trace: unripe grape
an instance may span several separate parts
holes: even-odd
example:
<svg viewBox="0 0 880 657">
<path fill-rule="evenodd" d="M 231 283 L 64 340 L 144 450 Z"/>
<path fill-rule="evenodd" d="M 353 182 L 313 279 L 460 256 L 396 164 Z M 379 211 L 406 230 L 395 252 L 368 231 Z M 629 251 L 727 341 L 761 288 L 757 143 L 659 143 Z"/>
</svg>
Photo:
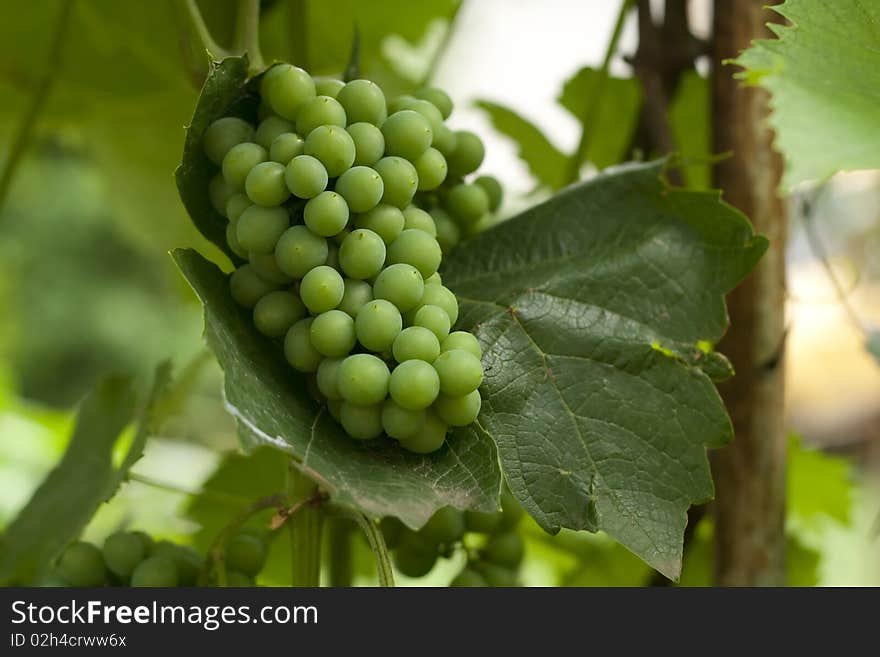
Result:
<svg viewBox="0 0 880 657">
<path fill-rule="evenodd" d="M 379 437 L 383 431 L 381 417 L 382 406 L 378 404 L 363 406 L 344 401 L 340 410 L 340 422 L 348 435 L 359 440 L 369 440 Z"/>
<path fill-rule="evenodd" d="M 254 270 L 260 278 L 270 283 L 277 285 L 287 285 L 293 282 L 293 278 L 281 271 L 277 264 L 274 253 L 261 254 L 249 253 L 248 256 L 249 261 Z"/>
<path fill-rule="evenodd" d="M 488 198 L 490 211 L 495 212 L 501 204 L 503 197 L 503 190 L 499 181 L 492 176 L 484 175 L 474 179 L 474 185 L 479 185 L 486 193 Z"/>
<path fill-rule="evenodd" d="M 465 331 L 456 331 L 449 334 L 441 343 L 441 351 L 448 351 L 454 349 L 461 349 L 472 354 L 478 359 L 482 359 L 482 352 L 478 341 L 474 335 Z"/>
<path fill-rule="evenodd" d="M 435 222 L 437 234 L 436 238 L 441 248 L 443 254 L 448 254 L 459 242 L 461 238 L 461 230 L 455 222 L 443 211 L 438 208 L 432 211 L 432 216 Z"/>
<path fill-rule="evenodd" d="M 403 212 L 404 222 L 404 229 L 411 229 L 420 230 L 436 238 L 437 232 L 435 222 L 429 213 L 413 205 L 409 205 Z"/>
<path fill-rule="evenodd" d="M 457 397 L 465 395 L 476 390 L 482 382 L 483 374 L 481 363 L 473 354 L 459 349 L 442 352 L 432 365 L 438 374 L 441 391 L 446 395 Z"/>
<path fill-rule="evenodd" d="M 457 185 L 450 191 L 445 200 L 446 208 L 461 226 L 469 226 L 473 224 L 489 211 L 489 197 L 480 185 L 462 183 Z"/>
<path fill-rule="evenodd" d="M 346 313 L 338 309 L 334 309 L 320 314 L 315 317 L 310 329 L 310 336 L 312 344 L 322 355 L 332 358 L 338 358 L 349 354 L 356 342 L 356 336 L 354 320 Z"/>
<path fill-rule="evenodd" d="M 153 548 L 154 544 L 153 538 L 145 532 L 141 530 L 135 530 L 130 533 L 138 538 L 142 543 L 146 552 L 148 555 Z"/>
<path fill-rule="evenodd" d="M 440 342 L 448 336 L 450 327 L 449 317 L 445 310 L 438 306 L 428 304 L 419 307 L 414 316 L 412 324 L 415 326 L 424 327 L 433 333 Z"/>
<path fill-rule="evenodd" d="M 297 115 L 296 124 L 296 130 L 299 134 L 308 136 L 312 131 L 320 126 L 337 126 L 343 128 L 347 125 L 346 113 L 341 104 L 335 99 L 328 96 L 317 96 L 304 104 Z"/>
<path fill-rule="evenodd" d="M 300 296 L 307 309 L 313 314 L 320 314 L 336 308 L 341 301 L 344 291 L 344 284 L 341 275 L 334 269 L 325 265 L 321 265 L 310 270 L 302 279 L 300 286 Z"/>
<path fill-rule="evenodd" d="M 400 441 L 401 446 L 410 451 L 416 453 L 425 454 L 433 452 L 441 448 L 445 440 L 448 427 L 433 411 L 427 410 L 425 418 L 425 423 L 422 429 L 408 438 Z"/>
<path fill-rule="evenodd" d="M 247 575 L 254 576 L 262 570 L 267 554 L 267 550 L 265 542 L 252 534 L 244 532 L 239 532 L 231 537 L 227 542 L 225 548 L 225 558 L 227 567 L 235 571 L 241 572 Z"/>
<path fill-rule="evenodd" d="M 206 130 L 203 139 L 204 149 L 207 156 L 215 165 L 221 165 L 224 158 L 231 148 L 238 144 L 254 140 L 254 128 L 247 122 L 237 117 L 224 117 L 214 121 Z"/>
<path fill-rule="evenodd" d="M 422 88 L 414 92 L 415 97 L 429 101 L 439 110 L 444 120 L 448 118 L 452 112 L 453 108 L 453 104 L 449 96 L 442 90 L 435 88 Z"/>
<path fill-rule="evenodd" d="M 331 178 L 337 177 L 353 165 L 355 157 L 355 146 L 351 136 L 345 129 L 334 125 L 323 125 L 314 129 L 307 135 L 304 146 L 304 153 L 318 159 L 324 166 Z"/>
<path fill-rule="evenodd" d="M 468 131 L 459 131 L 455 133 L 456 141 L 455 149 L 447 155 L 447 162 L 450 176 L 463 176 L 476 170 L 481 165 L 485 155 L 485 149 L 483 143 L 477 135 Z"/>
<path fill-rule="evenodd" d="M 477 389 L 466 395 L 458 397 L 452 397 L 445 395 L 440 395 L 435 402 L 433 407 L 442 420 L 451 426 L 466 426 L 475 421 L 479 414 L 481 406 L 481 396 Z"/>
<path fill-rule="evenodd" d="M 244 573 L 234 570 L 227 570 L 226 577 L 226 586 L 236 588 L 240 587 L 243 588 L 251 587 L 255 586 L 255 582 L 254 578 Z"/>
<path fill-rule="evenodd" d="M 418 188 L 418 175 L 414 166 L 404 158 L 391 156 L 380 159 L 376 164 L 374 168 L 383 179 L 384 191 L 382 202 L 403 209 L 410 204 Z"/>
<path fill-rule="evenodd" d="M 386 260 L 388 264 L 406 263 L 414 266 L 421 274 L 424 279 L 436 272 L 442 260 L 442 252 L 438 243 L 433 237 L 421 230 L 408 229 L 401 232 L 395 241 L 388 247 Z"/>
<path fill-rule="evenodd" d="M 379 272 L 385 262 L 386 254 L 386 247 L 381 237 L 372 231 L 364 229 L 353 230 L 343 241 L 339 251 L 339 262 L 342 269 L 349 278 L 366 279 L 371 278 Z"/>
<path fill-rule="evenodd" d="M 501 492 L 502 519 L 499 525 L 499 530 L 507 530 L 516 527 L 524 513 L 524 511 L 510 491 L 506 489 Z"/>
<path fill-rule="evenodd" d="M 411 110 L 401 110 L 389 116 L 382 125 L 381 129 L 385 140 L 385 149 L 388 154 L 402 157 L 412 161 L 419 157 L 432 143 L 433 133 L 429 121 L 418 112 Z"/>
<path fill-rule="evenodd" d="M 449 584 L 450 587 L 487 587 L 488 583 L 482 575 L 474 569 L 465 567 Z"/>
<path fill-rule="evenodd" d="M 175 562 L 165 556 L 152 556 L 140 562 L 131 574 L 130 587 L 176 587 L 180 582 Z"/>
<path fill-rule="evenodd" d="M 438 556 L 436 550 L 429 547 L 410 546 L 408 543 L 408 536 L 394 554 L 395 565 L 400 572 L 409 577 L 422 577 L 432 570 Z"/>
<path fill-rule="evenodd" d="M 317 95 L 324 96 L 328 96 L 332 98 L 337 98 L 339 92 L 346 84 L 341 80 L 330 78 L 315 78 L 314 81 Z"/>
<path fill-rule="evenodd" d="M 418 99 L 415 96 L 407 94 L 402 94 L 391 100 L 388 106 L 389 113 L 392 114 L 407 109 L 411 109 L 411 105 Z"/>
<path fill-rule="evenodd" d="M 355 354 L 345 358 L 337 371 L 337 384 L 340 394 L 345 401 L 361 406 L 369 406 L 378 404 L 384 400 L 387 394 L 390 375 L 387 365 L 379 358 L 370 354 Z"/>
<path fill-rule="evenodd" d="M 382 179 L 376 171 L 368 167 L 362 166 L 355 166 L 344 172 L 337 180 L 335 189 L 345 200 L 353 212 L 366 212 L 376 207 L 384 192 L 384 184 Z"/>
<path fill-rule="evenodd" d="M 276 286 L 260 278 L 251 265 L 247 264 L 241 266 L 232 273 L 230 279 L 230 291 L 234 301 L 240 306 L 250 309 L 265 295 L 276 289 Z"/>
<path fill-rule="evenodd" d="M 324 264 L 328 258 L 329 248 L 327 242 L 324 238 L 313 233 L 306 226 L 298 225 L 289 228 L 282 234 L 277 243 L 275 250 L 275 255 L 278 266 L 283 272 L 295 278 L 301 278 L 314 268 Z"/>
<path fill-rule="evenodd" d="M 440 186 L 446 178 L 447 174 L 447 165 L 444 156 L 437 150 L 433 148 L 429 148 L 413 162 L 415 168 L 417 172 L 419 181 L 418 188 L 421 191 L 432 190 Z"/>
<path fill-rule="evenodd" d="M 261 82 L 261 96 L 266 99 L 274 112 L 282 117 L 291 121 L 295 120 L 301 107 L 316 96 L 315 84 L 310 75 L 302 69 L 288 64 L 278 64 L 265 73 Z"/>
<path fill-rule="evenodd" d="M 427 408 L 435 401 L 439 393 L 440 384 L 438 374 L 430 364 L 420 360 L 408 360 L 397 365 L 391 373 L 389 384 L 389 392 L 393 400 L 402 407 L 411 410 L 418 410 Z"/>
<path fill-rule="evenodd" d="M 388 266 L 379 273 L 373 284 L 373 294 L 376 299 L 386 299 L 395 305 L 400 312 L 405 312 L 415 307 L 419 302 L 423 294 L 424 288 L 423 278 L 416 268 L 410 265 L 401 263 Z"/>
<path fill-rule="evenodd" d="M 270 161 L 260 163 L 252 168 L 245 181 L 245 188 L 248 198 L 257 205 L 268 207 L 280 205 L 289 197 L 290 193 L 285 183 L 285 166 L 277 162 Z"/>
<path fill-rule="evenodd" d="M 90 543 L 79 541 L 68 546 L 62 554 L 58 563 L 57 569 L 62 578 L 73 587 L 94 587 L 103 585 L 105 578 L 105 564 L 102 553 L 97 547 Z"/>
<path fill-rule="evenodd" d="M 286 132 L 277 136 L 270 145 L 269 154 L 270 160 L 286 165 L 294 158 L 304 153 L 304 140 L 297 134 L 290 132 Z"/>
<path fill-rule="evenodd" d="M 319 390 L 324 397 L 331 401 L 336 400 L 341 400 L 341 395 L 338 388 L 338 370 L 343 360 L 342 358 L 325 358 L 320 364 L 317 370 L 317 385 Z"/>
<path fill-rule="evenodd" d="M 304 223 L 313 233 L 325 237 L 330 237 L 339 233 L 344 229 L 349 219 L 349 206 L 341 195 L 333 191 L 324 191 L 307 202 L 304 209 Z"/>
<path fill-rule="evenodd" d="M 426 279 L 425 280 L 425 285 L 442 285 L 442 278 L 439 272 L 434 272 L 436 273 Z"/>
<path fill-rule="evenodd" d="M 385 148 L 385 140 L 380 129 L 374 125 L 369 123 L 355 123 L 347 127 L 347 131 L 351 137 L 355 146 L 355 156 L 354 165 L 372 166 L 382 158 Z"/>
<path fill-rule="evenodd" d="M 225 216 L 226 208 L 228 201 L 240 191 L 237 188 L 226 181 L 221 172 L 210 180 L 208 192 L 210 202 L 213 208 L 220 214 Z"/>
<path fill-rule="evenodd" d="M 340 423 L 340 415 L 343 402 L 341 398 L 339 399 L 332 399 L 327 401 L 327 407 L 328 411 L 333 419 Z"/>
<path fill-rule="evenodd" d="M 516 574 L 514 571 L 506 567 L 500 566 L 495 564 L 482 562 L 478 564 L 479 572 L 483 575 L 489 587 L 502 587 L 509 588 L 518 586 Z"/>
<path fill-rule="evenodd" d="M 371 230 L 380 236 L 386 245 L 394 241 L 403 229 L 405 221 L 404 214 L 396 207 L 385 204 L 380 204 L 371 210 L 356 217 L 354 221 L 355 227 Z"/>
<path fill-rule="evenodd" d="M 493 535 L 486 546 L 483 556 L 488 562 L 513 569 L 517 567 L 521 563 L 524 552 L 524 546 L 523 541 L 519 534 L 514 531 L 509 531 L 504 533 Z"/>
<path fill-rule="evenodd" d="M 426 539 L 436 544 L 451 544 L 461 539 L 465 531 L 465 526 L 462 512 L 451 507 L 443 507 L 435 512 L 434 514 L 422 528 L 419 533 Z"/>
<path fill-rule="evenodd" d="M 227 243 L 231 251 L 236 255 L 243 259 L 248 257 L 248 252 L 239 244 L 236 236 L 237 230 L 237 221 L 230 221 L 227 225 L 225 233 Z"/>
<path fill-rule="evenodd" d="M 398 519 L 392 516 L 387 516 L 382 518 L 379 524 L 380 529 L 384 537 L 386 545 L 389 549 L 394 549 L 399 546 L 401 541 L 405 535 L 411 531 Z"/>
<path fill-rule="evenodd" d="M 435 305 L 444 309 L 449 317 L 450 325 L 454 326 L 458 318 L 459 312 L 458 303 L 454 293 L 443 285 L 431 285 L 426 287 L 419 305 L 419 307 L 425 305 Z"/>
<path fill-rule="evenodd" d="M 469 510 L 464 513 L 465 522 L 467 531 L 479 533 L 490 534 L 494 532 L 498 527 L 501 520 L 501 513 L 489 513 Z"/>
<path fill-rule="evenodd" d="M 328 183 L 328 173 L 321 161 L 311 155 L 297 155 L 287 164 L 285 172 L 285 182 L 288 188 L 295 196 L 305 199 L 311 199 L 325 190 Z"/>
<path fill-rule="evenodd" d="M 435 132 L 432 147 L 439 151 L 446 159 L 455 151 L 457 144 L 457 134 L 444 124 Z M 448 174 L 448 159 L 447 161 L 447 176 Z"/>
<path fill-rule="evenodd" d="M 353 318 L 357 315 L 358 311 L 367 303 L 373 299 L 372 287 L 366 281 L 347 278 L 344 281 L 344 294 L 338 308 Z"/>
<path fill-rule="evenodd" d="M 301 372 L 316 372 L 322 359 L 321 355 L 310 342 L 310 329 L 313 318 L 306 318 L 295 323 L 288 331 L 284 340 L 284 352 L 286 360 L 297 370 Z"/>
<path fill-rule="evenodd" d="M 425 409 L 412 410 L 403 408 L 392 399 L 388 399 L 383 403 L 382 414 L 382 425 L 386 433 L 393 438 L 400 440 L 407 439 L 421 430 L 425 421 Z"/>
<path fill-rule="evenodd" d="M 372 351 L 379 352 L 389 351 L 395 339 L 402 329 L 402 318 L 398 309 L 390 302 L 380 299 L 376 299 L 365 304 L 358 312 L 355 318 L 355 324 L 358 340 L 363 346 Z"/>
<path fill-rule="evenodd" d="M 283 133 L 294 133 L 294 124 L 278 116 L 270 116 L 260 122 L 255 135 L 254 141 L 268 151 L 276 138 Z"/>
<path fill-rule="evenodd" d="M 259 331 L 268 337 L 276 338 L 284 336 L 292 325 L 306 316 L 306 308 L 300 299 L 292 292 L 279 290 L 268 293 L 257 302 L 254 308 L 253 316 L 254 324 Z"/>
<path fill-rule="evenodd" d="M 420 326 L 411 326 L 402 330 L 395 339 L 392 348 L 393 357 L 399 363 L 409 360 L 416 359 L 431 363 L 440 355 L 440 344 L 435 334 L 428 329 Z"/>
<path fill-rule="evenodd" d="M 232 222 L 237 221 L 245 210 L 252 205 L 252 203 L 246 194 L 236 193 L 228 198 L 225 208 L 225 216 Z"/>
<path fill-rule="evenodd" d="M 380 87 L 370 80 L 359 79 L 348 82 L 338 93 L 337 99 L 345 110 L 349 123 L 363 122 L 380 125 L 384 122 L 387 116 L 387 109 L 385 96 Z"/>
<path fill-rule="evenodd" d="M 248 252 L 261 253 L 268 253 L 274 250 L 280 238 L 288 227 L 289 221 L 286 209 L 279 207 L 265 207 L 254 205 L 244 211 L 237 222 L 236 237 L 240 246 Z"/>
<path fill-rule="evenodd" d="M 238 189 L 243 188 L 246 179 L 252 168 L 268 159 L 268 152 L 261 146 L 255 143 L 245 142 L 232 147 L 223 159 L 222 168 L 223 175 L 228 184 Z"/>
</svg>

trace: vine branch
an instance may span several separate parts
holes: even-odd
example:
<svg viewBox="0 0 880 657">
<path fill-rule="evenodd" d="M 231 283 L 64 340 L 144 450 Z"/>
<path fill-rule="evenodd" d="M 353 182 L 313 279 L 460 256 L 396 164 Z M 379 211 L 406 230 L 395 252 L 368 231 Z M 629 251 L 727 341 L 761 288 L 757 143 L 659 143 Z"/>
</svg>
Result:
<svg viewBox="0 0 880 657">
<path fill-rule="evenodd" d="M 264 62 L 260 46 L 259 32 L 260 14 L 260 0 L 239 0 L 235 28 L 235 52 L 247 53 L 249 61 L 250 74 L 260 72 L 264 67 Z"/>
<path fill-rule="evenodd" d="M 185 6 L 186 14 L 191 30 L 198 39 L 200 44 L 209 54 L 213 60 L 218 60 L 222 59 L 230 54 L 227 50 L 218 44 L 214 39 L 203 18 L 200 10 L 195 0 L 185 0 Z"/>
<path fill-rule="evenodd" d="M 354 521 L 364 533 L 376 560 L 379 584 L 383 587 L 394 587 L 393 569 L 388 549 L 381 531 L 375 522 L 362 513 L 343 507 L 333 507 L 334 513 Z"/>
</svg>

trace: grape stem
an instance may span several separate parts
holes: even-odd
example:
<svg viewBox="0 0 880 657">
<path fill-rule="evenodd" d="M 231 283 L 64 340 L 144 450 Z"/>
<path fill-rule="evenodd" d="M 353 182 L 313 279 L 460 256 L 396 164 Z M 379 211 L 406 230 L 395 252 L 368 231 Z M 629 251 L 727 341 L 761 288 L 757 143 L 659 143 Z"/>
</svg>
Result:
<svg viewBox="0 0 880 657">
<path fill-rule="evenodd" d="M 290 534 L 292 573 L 292 587 L 316 587 L 320 585 L 321 556 L 321 541 L 323 521 L 323 511 L 321 507 L 324 497 L 317 485 L 301 471 L 298 463 L 292 460 L 288 464 L 288 503 L 291 508 L 298 507 L 296 514 L 289 518 L 287 524 Z"/>
<path fill-rule="evenodd" d="M 201 14 L 201 12 L 195 0 L 185 0 L 186 15 L 192 31 L 198 39 L 203 48 L 208 52 L 213 61 L 218 61 L 230 55 L 229 51 L 219 45 L 212 36 Z"/>
<path fill-rule="evenodd" d="M 365 514 L 340 506 L 334 506 L 332 510 L 334 514 L 351 520 L 356 523 L 364 533 L 375 558 L 377 566 L 379 585 L 383 587 L 394 587 L 393 571 L 389 552 L 382 533 L 377 524 Z"/>
<path fill-rule="evenodd" d="M 260 0 L 239 0 L 235 28 L 235 52 L 247 53 L 249 62 L 249 73 L 253 75 L 262 71 L 265 66 L 260 46 L 259 32 L 260 14 Z"/>
</svg>

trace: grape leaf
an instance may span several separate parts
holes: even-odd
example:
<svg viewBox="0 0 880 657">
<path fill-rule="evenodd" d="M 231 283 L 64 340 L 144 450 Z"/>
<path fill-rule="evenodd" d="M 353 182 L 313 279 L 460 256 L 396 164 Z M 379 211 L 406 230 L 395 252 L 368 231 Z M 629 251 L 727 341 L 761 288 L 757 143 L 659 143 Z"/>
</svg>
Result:
<svg viewBox="0 0 880 657">
<path fill-rule="evenodd" d="M 113 463 L 113 450 L 123 431 L 135 416 L 135 395 L 130 377 L 111 376 L 100 382 L 82 403 L 71 440 L 61 461 L 49 474 L 5 532 L 0 560 L 0 583 L 33 584 L 49 564 L 68 543 L 79 535 L 100 504 L 112 497 L 132 466 L 141 456 L 152 422 L 152 411 L 169 381 L 170 367 L 166 362 L 158 368 L 148 400 L 139 416 L 134 438 L 119 466 Z"/>
<path fill-rule="evenodd" d="M 711 185 L 711 175 L 710 160 L 712 153 L 711 138 L 710 92 L 708 79 L 692 70 L 683 74 L 670 104 L 668 116 L 677 154 L 682 160 L 681 169 L 687 186 L 694 189 L 709 189 Z"/>
<path fill-rule="evenodd" d="M 482 422 L 498 446 L 503 468 L 513 493 L 543 528 L 554 533 L 561 527 L 605 531 L 666 576 L 674 579 L 680 571 L 682 537 L 688 505 L 710 498 L 713 491 L 705 447 L 719 447 L 733 438 L 730 422 L 712 381 L 700 367 L 698 341 L 716 342 L 728 326 L 723 297 L 749 272 L 768 246 L 765 238 L 754 235 L 744 215 L 720 201 L 718 193 L 672 189 L 661 180 L 662 163 L 625 166 L 573 187 L 460 246 L 445 264 L 442 277 L 461 299 L 460 328 L 473 328 L 485 350 Z"/>
<path fill-rule="evenodd" d="M 804 181 L 824 179 L 839 170 L 880 169 L 880 59 L 880 3 L 857 0 L 789 0 L 771 8 L 790 21 L 792 25 L 769 24 L 777 38 L 756 41 L 733 62 L 747 70 L 740 75 L 748 84 L 760 84 L 772 93 L 770 122 L 776 134 L 776 147 L 785 155 L 786 166 L 782 185 L 788 189 Z"/>
<path fill-rule="evenodd" d="M 849 524 L 854 493 L 853 476 L 851 465 L 847 459 L 804 447 L 798 436 L 789 436 L 787 479 L 787 513 L 790 523 L 792 520 L 802 526 L 814 527 L 821 522 L 822 517 L 830 517 L 844 524 Z"/>
<path fill-rule="evenodd" d="M 225 373 L 226 407 L 237 420 L 244 444 L 269 444 L 290 454 L 308 476 L 321 484 L 336 502 L 375 516 L 394 515 L 413 528 L 420 527 L 440 507 L 472 508 L 488 511 L 497 509 L 501 479 L 496 449 L 488 435 L 475 426 L 460 429 L 451 434 L 444 449 L 425 457 L 404 451 L 394 441 L 384 438 L 364 443 L 352 440 L 309 394 L 305 379 L 287 364 L 279 347 L 255 331 L 250 315 L 235 305 L 228 291 L 228 280 L 217 267 L 191 250 L 176 250 L 175 261 L 205 306 L 206 337 Z"/>
</svg>

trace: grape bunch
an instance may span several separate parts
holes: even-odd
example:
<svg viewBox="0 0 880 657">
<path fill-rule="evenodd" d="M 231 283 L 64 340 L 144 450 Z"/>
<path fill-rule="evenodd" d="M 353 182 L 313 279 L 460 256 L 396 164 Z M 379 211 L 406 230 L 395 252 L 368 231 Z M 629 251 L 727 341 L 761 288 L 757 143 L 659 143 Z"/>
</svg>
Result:
<svg viewBox="0 0 880 657">
<path fill-rule="evenodd" d="M 380 524 L 388 547 L 394 551 L 395 565 L 400 572 L 410 577 L 421 577 L 428 573 L 440 557 L 450 558 L 461 550 L 466 555 L 466 564 L 449 585 L 456 587 L 509 587 L 518 585 L 517 572 L 525 551 L 523 541 L 516 529 L 523 512 L 510 493 L 506 491 L 502 496 L 502 511 L 494 513 L 468 511 L 462 512 L 447 506 L 438 510 L 418 532 L 411 530 L 395 518 L 385 517 Z"/>
<path fill-rule="evenodd" d="M 220 168 L 208 191 L 214 207 L 229 220 L 226 233 L 229 248 L 244 261 L 230 277 L 231 295 L 239 305 L 252 310 L 255 327 L 265 336 L 277 340 L 289 365 L 311 378 L 312 387 L 350 437 L 365 441 L 386 434 L 412 452 L 428 453 L 441 448 L 449 427 L 470 425 L 480 412 L 481 348 L 471 333 L 452 330 L 459 316 L 458 299 L 442 282 L 438 269 L 444 254 L 501 201 L 501 187 L 494 178 L 483 176 L 468 184 L 463 180 L 483 162 L 484 146 L 474 133 L 452 130 L 444 123 L 453 106 L 445 92 L 430 88 L 387 102 L 383 91 L 370 80 L 313 79 L 306 71 L 288 64 L 277 64 L 262 75 L 257 127 L 237 116 L 219 118 L 206 129 L 203 144 L 207 157 Z"/>
<path fill-rule="evenodd" d="M 198 585 L 205 563 L 203 557 L 191 547 L 176 544 L 166 540 L 156 541 L 143 531 L 120 531 L 107 536 L 102 549 L 86 541 L 77 541 L 68 546 L 57 560 L 51 581 L 58 586 L 86 587 L 119 586 L 144 587 L 189 587 Z M 266 535 L 260 531 L 247 528 L 239 531 L 226 542 L 224 554 L 228 586 L 242 587 L 255 586 L 254 578 L 263 568 L 268 548 Z M 211 579 L 207 584 L 216 585 Z"/>
</svg>

